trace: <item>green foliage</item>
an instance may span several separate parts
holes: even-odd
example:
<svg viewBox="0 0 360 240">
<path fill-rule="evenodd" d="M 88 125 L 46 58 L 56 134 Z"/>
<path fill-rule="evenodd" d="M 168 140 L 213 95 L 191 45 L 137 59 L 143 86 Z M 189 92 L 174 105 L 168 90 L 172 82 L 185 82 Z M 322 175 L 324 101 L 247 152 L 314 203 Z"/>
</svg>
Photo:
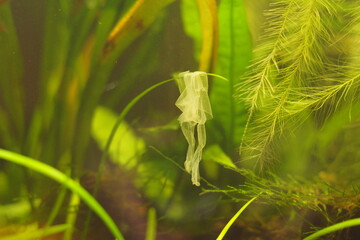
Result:
<svg viewBox="0 0 360 240">
<path fill-rule="evenodd" d="M 219 235 L 216 240 L 222 240 L 225 235 L 231 226 L 244 210 L 258 197 L 255 197 L 251 199 L 244 204 L 235 215 L 231 218 L 227 224 L 223 229 Z"/>
<path fill-rule="evenodd" d="M 251 58 L 251 39 L 248 28 L 246 16 L 246 12 L 243 1 L 221 1 L 218 8 L 219 30 L 218 48 L 216 58 L 216 65 L 212 71 L 230 80 L 228 82 L 220 81 L 214 81 L 211 83 L 210 98 L 213 111 L 216 116 L 211 124 L 215 135 L 220 136 L 215 140 L 222 143 L 228 153 L 233 153 L 235 148 L 239 145 L 243 129 L 244 122 L 246 118 L 244 106 L 235 103 L 234 94 L 234 85 L 240 82 L 240 77 L 244 72 Z M 188 1 L 186 0 L 182 2 L 182 13 L 184 28 L 186 32 L 194 41 L 195 51 L 194 50 L 195 58 L 200 62 L 200 54 L 202 41 L 199 11 L 203 9 L 196 9 L 196 1 Z"/>
<path fill-rule="evenodd" d="M 148 212 L 148 216 L 147 229 L 146 236 L 145 240 L 155 240 L 156 238 L 156 228 L 157 224 L 156 215 L 156 210 L 154 208 L 150 208 Z"/>
<path fill-rule="evenodd" d="M 9 2 L 0 3 L 0 40 L 3 47 L 0 56 L 1 97 L 0 102 L 0 127 L 2 134 L 0 138 L 0 146 L 40 159 L 44 170 L 54 167 L 71 174 L 76 180 L 61 180 L 60 183 L 74 189 L 83 197 L 82 188 L 74 184 L 86 170 L 84 165 L 89 148 L 91 124 L 95 115 L 95 123 L 103 124 L 101 118 L 107 117 L 103 110 L 101 117 L 94 114 L 117 59 L 133 41 L 146 31 L 171 1 L 159 0 L 151 4 L 141 1 L 102 1 L 87 1 L 83 2 L 63 0 L 59 1 L 46 1 L 40 10 L 44 10 L 44 24 L 43 29 L 44 37 L 40 52 L 35 54 L 41 56 L 40 67 L 36 65 L 37 60 L 26 62 L 27 69 L 39 69 L 39 77 L 34 85 L 37 95 L 30 99 L 35 104 L 23 110 L 24 100 L 21 91 L 30 91 L 21 84 L 23 60 L 19 51 L 16 28 L 20 27 L 13 22 L 12 10 Z M 6 175 L 14 185 L 4 198 L 11 201 L 18 197 L 28 198 L 33 213 L 37 208 L 31 196 L 44 200 L 44 190 L 50 183 L 41 179 L 30 171 L 14 167 L 12 163 L 5 165 Z M 65 204 L 71 204 L 66 193 L 62 191 L 55 200 L 54 208 L 46 222 L 48 228 L 61 215 Z M 96 208 L 101 210 L 104 221 L 118 238 L 122 238 L 116 226 L 99 204 Z M 141 151 L 144 152 L 144 143 L 129 132 L 126 141 L 135 139 L 142 144 Z M 65 239 L 70 239 L 74 228 L 70 226 L 65 235 Z M 73 219 L 70 225 L 75 224 L 77 212 L 67 215 Z M 135 151 L 128 147 L 120 153 Z M 109 134 L 111 129 L 107 132 L 98 133 L 94 136 Z M 27 122 L 23 123 L 25 113 Z M 33 28 L 28 33 L 36 32 Z M 134 25 L 132 20 L 139 23 Z M 33 95 L 27 94 L 27 98 Z"/>
<path fill-rule="evenodd" d="M 126 122 L 121 122 L 113 138 L 111 146 L 107 150 L 113 162 L 120 165 L 126 169 L 130 169 L 137 165 L 141 156 L 145 150 L 145 145 L 144 141 L 140 138 L 136 137 L 134 133 L 130 127 Z M 95 112 L 92 125 L 92 134 L 97 142 L 99 143 L 101 149 L 105 149 L 106 143 L 109 138 L 112 129 L 116 122 L 116 115 L 109 110 L 103 107 L 98 107 Z"/>
<path fill-rule="evenodd" d="M 0 95 L 0 128 L 2 135 L 2 144 L 8 148 L 15 150 L 20 150 L 16 143 L 21 140 L 24 135 L 23 93 L 21 87 L 21 80 L 23 72 L 22 70 L 21 55 L 17 36 L 10 8 L 8 4 L 4 4 L 0 6 L 0 45 L 3 46 L 0 55 L 0 89 L 5 89 L 8 91 L 2 91 Z"/>
<path fill-rule="evenodd" d="M 271 8 L 267 13 L 268 24 L 265 28 L 261 42 L 255 51 L 256 56 L 244 82 L 238 85 L 238 96 L 245 100 L 249 109 L 249 115 L 241 148 L 241 155 L 244 160 L 255 160 L 260 169 L 272 163 L 278 157 L 277 153 L 280 140 L 308 118 L 313 117 L 314 124 L 321 127 L 330 116 L 341 108 L 354 104 L 357 100 L 357 92 L 359 75 L 352 65 L 348 65 L 350 57 L 341 62 L 335 59 L 343 56 L 336 52 L 334 57 L 330 51 L 332 46 L 338 47 L 336 36 L 340 23 L 344 29 L 347 23 L 340 17 L 341 8 L 337 1 L 315 0 L 313 1 L 275 1 L 271 4 Z M 352 40 L 353 36 L 343 36 Z"/>
<path fill-rule="evenodd" d="M 323 229 L 303 239 L 305 240 L 309 240 L 316 239 L 321 236 L 331 233 L 335 231 L 341 230 L 345 228 L 356 226 L 360 225 L 360 220 L 358 217 L 357 219 L 353 219 L 349 220 L 339 223 L 333 225 Z"/>
<path fill-rule="evenodd" d="M 199 10 L 197 7 L 196 1 L 190 0 L 185 0 L 181 1 L 181 9 L 182 19 L 184 27 L 184 30 L 187 35 L 193 39 L 194 43 L 194 56 L 197 61 L 201 60 L 200 59 L 201 45 L 202 38 L 201 33 L 201 26 L 200 21 Z"/>
<path fill-rule="evenodd" d="M 75 181 L 56 169 L 50 166 L 31 158 L 18 154 L 8 151 L 0 149 L 0 156 L 1 158 L 23 166 L 40 173 L 43 174 L 65 186 L 75 193 L 78 194 L 81 199 L 86 202 L 86 203 L 104 222 L 108 227 L 113 234 L 113 236 L 120 240 L 124 239 L 116 225 L 100 204 L 82 187 Z"/>
<path fill-rule="evenodd" d="M 235 148 L 239 147 L 246 117 L 246 113 L 244 103 L 237 104 L 234 98 L 234 85 L 241 81 L 240 77 L 245 71 L 248 65 L 252 55 L 251 51 L 252 47 L 251 38 L 248 27 L 246 15 L 246 10 L 242 0 L 234 1 L 221 1 L 219 7 L 218 15 L 219 19 L 219 45 L 217 57 L 217 63 L 214 72 L 227 78 L 230 82 L 218 81 L 214 81 L 211 90 L 210 96 L 212 104 L 214 115 L 217 116 L 214 121 L 214 125 L 222 134 L 223 141 L 225 142 L 225 149 L 228 154 L 232 154 Z"/>
<path fill-rule="evenodd" d="M 0 231 L 0 238 L 11 239 L 39 238 L 48 234 L 60 239 L 107 239 L 113 236 L 130 239 L 170 239 L 174 236 L 185 239 L 221 239 L 229 229 L 226 237 L 246 239 L 313 239 L 320 236 L 327 239 L 351 238 L 352 233 L 343 229 L 358 225 L 360 182 L 359 120 L 360 116 L 359 86 L 360 32 L 360 9 L 356 0 L 152 0 L 82 0 L 0 1 L 0 148 L 1 161 L 0 168 L 0 228 L 5 227 L 6 236 Z M 202 188 L 193 187 L 183 166 L 187 147 L 177 120 L 180 113 L 175 105 L 179 93 L 172 79 L 166 80 L 174 71 L 210 71 L 209 92 L 213 118 L 206 123 L 206 142 L 200 167 Z M 23 25 L 24 7 L 31 14 L 39 14 L 43 25 Z M 105 225 L 103 230 L 98 218 L 91 216 L 91 208 Z M 245 208 L 256 198 L 256 208 Z M 247 201 L 246 205 L 238 211 L 239 201 Z M 43 41 L 33 41 L 41 32 Z M 54 190 L 53 178 L 61 185 Z M 80 205 L 80 197 L 90 208 Z M 31 230 L 21 231 L 24 226 L 32 226 Z M 194 139 L 203 140 L 196 132 Z M 224 219 L 231 219 L 227 226 Z M 41 172 L 46 178 L 34 172 Z"/>
<path fill-rule="evenodd" d="M 226 167 L 235 168 L 237 168 L 236 167 L 232 161 L 222 150 L 219 145 L 212 145 L 207 147 L 203 154 L 203 159 L 206 161 L 213 161 L 217 163 Z"/>
<path fill-rule="evenodd" d="M 21 233 L 13 236 L 1 238 L 4 240 L 24 240 L 37 238 L 44 237 L 51 235 L 53 235 L 57 233 L 62 232 L 69 228 L 69 226 L 65 224 L 61 224 L 63 225 L 59 225 L 53 226 L 43 230 L 27 231 L 25 233 Z"/>
</svg>

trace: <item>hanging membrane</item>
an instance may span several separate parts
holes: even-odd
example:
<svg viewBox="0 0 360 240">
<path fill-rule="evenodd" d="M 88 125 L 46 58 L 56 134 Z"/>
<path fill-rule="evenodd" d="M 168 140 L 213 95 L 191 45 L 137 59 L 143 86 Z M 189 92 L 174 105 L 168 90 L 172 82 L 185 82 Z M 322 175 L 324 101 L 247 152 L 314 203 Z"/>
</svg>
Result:
<svg viewBox="0 0 360 240">
<path fill-rule="evenodd" d="M 185 164 L 185 168 L 187 172 L 191 173 L 192 177 L 192 183 L 197 186 L 200 186 L 199 164 L 202 157 L 202 151 L 206 143 L 206 137 L 205 122 L 213 117 L 208 93 L 208 80 L 206 72 L 187 72 L 178 73 L 175 77 L 179 87 L 180 95 L 175 104 L 182 112 L 178 119 L 183 133 L 189 145 L 188 147 Z"/>
</svg>

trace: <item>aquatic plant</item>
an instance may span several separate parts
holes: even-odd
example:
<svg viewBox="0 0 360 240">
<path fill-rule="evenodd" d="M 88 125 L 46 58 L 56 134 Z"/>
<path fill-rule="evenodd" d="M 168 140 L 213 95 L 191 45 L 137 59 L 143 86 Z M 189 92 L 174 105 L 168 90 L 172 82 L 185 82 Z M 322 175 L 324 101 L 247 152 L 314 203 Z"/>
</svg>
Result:
<svg viewBox="0 0 360 240">
<path fill-rule="evenodd" d="M 360 9 L 356 0 L 153 0 L 72 0 L 0 1 L 0 221 L 0 239 L 46 238 L 63 239 L 179 239 L 223 239 L 256 239 L 354 239 L 359 223 L 359 125 L 360 113 L 359 90 L 359 49 Z"/>
<path fill-rule="evenodd" d="M 312 116 L 316 116 L 313 122 L 321 128 L 333 114 L 350 105 L 356 104 L 359 75 L 352 61 L 355 56 L 339 45 L 338 34 L 343 34 L 344 38 L 357 39 L 357 36 L 351 33 L 356 21 L 345 22 L 343 15 L 348 13 L 347 17 L 352 17 L 348 11 L 344 13 L 340 2 L 323 0 L 316 1 L 272 1 L 266 16 L 268 23 L 258 46 L 255 50 L 255 58 L 243 82 L 237 85 L 238 91 L 237 95 L 247 103 L 249 115 L 246 125 L 240 152 L 243 159 L 255 159 L 260 169 L 277 159 L 276 148 L 277 143 L 288 130 L 294 129 Z M 329 52 L 332 48 L 340 48 L 333 53 Z M 343 33 L 345 27 L 349 32 Z M 338 24 L 343 28 L 339 30 Z"/>
</svg>

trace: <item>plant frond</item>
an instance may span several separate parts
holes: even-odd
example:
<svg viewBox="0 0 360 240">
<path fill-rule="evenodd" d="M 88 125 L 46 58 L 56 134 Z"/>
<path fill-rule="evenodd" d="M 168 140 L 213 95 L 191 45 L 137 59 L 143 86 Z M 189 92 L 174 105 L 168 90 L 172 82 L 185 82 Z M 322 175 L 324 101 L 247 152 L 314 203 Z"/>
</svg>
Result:
<svg viewBox="0 0 360 240">
<path fill-rule="evenodd" d="M 250 170 L 237 168 L 238 169 L 232 169 L 244 176 L 246 180 L 244 184 L 235 187 L 231 186 L 225 189 L 213 189 L 209 190 L 205 189 L 204 192 L 220 192 L 224 193 L 234 201 L 243 201 L 250 197 L 254 197 L 258 196 L 258 203 L 267 204 L 275 206 L 286 207 L 292 206 L 299 209 L 302 208 L 310 209 L 325 215 L 327 214 L 325 206 L 330 206 L 336 209 L 347 212 L 350 214 L 358 208 L 359 190 L 350 188 L 345 191 L 341 190 L 334 186 L 330 186 L 327 182 L 319 178 L 308 180 L 309 179 L 297 178 L 292 176 L 280 177 L 270 172 L 266 172 L 267 178 L 257 176 L 254 172 Z M 324 172 L 321 174 L 325 175 L 328 174 Z M 259 196 L 260 191 L 262 194 Z"/>
<path fill-rule="evenodd" d="M 245 101 L 249 106 L 249 114 L 243 134 L 240 149 L 241 153 L 245 136 L 251 120 L 259 105 L 263 105 L 263 99 L 267 97 L 272 97 L 274 92 L 273 80 L 273 76 L 279 72 L 279 65 L 277 57 L 278 53 L 282 51 L 282 47 L 286 39 L 286 27 L 291 20 L 290 17 L 294 11 L 296 0 L 288 2 L 281 0 L 272 3 L 272 7 L 266 14 L 268 24 L 265 28 L 264 37 L 260 40 L 265 43 L 255 49 L 254 54 L 256 56 L 254 62 L 250 67 L 249 72 L 245 81 L 237 85 L 237 96 L 245 100 Z"/>
<path fill-rule="evenodd" d="M 243 141 L 240 151 L 243 159 L 255 159 L 261 168 L 273 159 L 272 147 L 276 138 L 282 135 L 285 128 L 292 123 L 297 123 L 301 118 L 297 119 L 292 116 L 315 107 L 320 108 L 330 98 L 343 90 L 340 100 L 349 92 L 347 86 L 351 86 L 352 78 L 340 83 L 316 87 L 318 81 L 329 82 L 329 80 L 324 78 L 329 61 L 326 55 L 326 46 L 330 45 L 333 38 L 333 33 L 329 25 L 337 15 L 338 7 L 333 1 L 321 0 L 299 1 L 275 1 L 267 14 L 268 21 L 272 22 L 265 31 L 265 43 L 259 46 L 257 50 L 260 54 L 251 67 L 247 77 L 242 84 L 238 86 L 239 96 L 247 102 L 249 107 L 249 116 Z M 247 132 L 251 127 L 251 133 Z"/>
</svg>

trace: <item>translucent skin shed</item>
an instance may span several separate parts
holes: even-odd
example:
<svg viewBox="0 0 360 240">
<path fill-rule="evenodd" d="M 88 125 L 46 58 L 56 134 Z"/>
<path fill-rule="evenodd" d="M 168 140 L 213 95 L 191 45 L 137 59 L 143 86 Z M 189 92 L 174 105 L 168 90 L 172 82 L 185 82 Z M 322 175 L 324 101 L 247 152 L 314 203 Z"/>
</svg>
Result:
<svg viewBox="0 0 360 240">
<path fill-rule="evenodd" d="M 182 112 L 178 119 L 183 133 L 189 145 L 187 152 L 185 164 L 185 168 L 192 176 L 192 183 L 197 186 L 200 186 L 199 164 L 202 157 L 202 151 L 206 143 L 206 137 L 205 122 L 213 117 L 210 102 L 208 95 L 208 80 L 206 72 L 190 72 L 182 72 L 175 76 L 180 90 L 180 95 L 175 104 Z M 195 127 L 197 131 L 197 140 L 195 137 Z"/>
</svg>

